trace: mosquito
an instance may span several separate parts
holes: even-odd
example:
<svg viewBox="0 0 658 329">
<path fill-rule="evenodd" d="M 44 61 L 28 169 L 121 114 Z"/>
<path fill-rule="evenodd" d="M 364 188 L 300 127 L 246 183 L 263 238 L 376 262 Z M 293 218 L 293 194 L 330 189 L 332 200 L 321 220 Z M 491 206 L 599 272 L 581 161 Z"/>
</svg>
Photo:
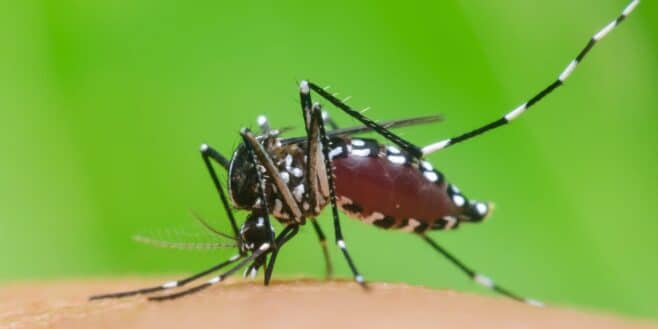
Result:
<svg viewBox="0 0 658 329">
<path fill-rule="evenodd" d="M 186 278 L 143 289 L 91 296 L 90 299 L 116 298 L 151 293 L 182 287 L 198 279 L 227 267 L 225 271 L 198 285 L 172 293 L 148 297 L 155 301 L 170 300 L 194 293 L 221 282 L 246 265 L 245 274 L 254 275 L 260 268 L 264 268 L 264 284 L 269 285 L 278 253 L 298 232 L 300 226 L 310 221 L 319 239 L 325 259 L 326 274 L 330 277 L 332 270 L 325 235 L 316 219 L 328 205 L 331 209 L 336 243 L 349 267 L 355 281 L 364 288 L 368 287 L 349 253 L 341 228 L 340 211 L 349 216 L 381 228 L 405 231 L 416 235 L 475 282 L 511 299 L 540 307 L 541 302 L 521 296 L 495 283 L 491 278 L 474 270 L 428 236 L 430 231 L 455 229 L 462 224 L 480 223 L 490 215 L 493 208 L 491 203 L 470 199 L 428 162 L 424 160 L 426 156 L 510 123 L 564 83 L 595 45 L 623 21 L 639 5 L 639 0 L 632 0 L 619 16 L 596 33 L 553 82 L 522 104 L 498 119 L 465 133 L 421 147 L 411 143 L 393 132 L 394 128 L 440 121 L 440 115 L 377 123 L 315 83 L 304 80 L 298 86 L 305 133 L 302 137 L 282 138 L 283 130 L 272 129 L 264 115 L 257 118 L 261 133 L 255 134 L 245 127 L 239 131 L 242 141 L 229 159 L 207 144 L 200 146 L 201 155 L 227 216 L 234 235 L 217 234 L 234 240 L 238 253 L 213 267 Z M 312 101 L 312 91 L 349 116 L 361 122 L 363 126 L 340 129 L 319 104 Z M 228 179 L 226 192 L 212 163 L 227 171 Z M 233 209 L 241 209 L 249 212 L 243 224 L 238 228 Z M 374 132 L 388 141 L 388 145 L 375 140 L 355 136 L 366 132 Z M 270 215 L 284 226 L 280 233 L 275 234 Z"/>
</svg>

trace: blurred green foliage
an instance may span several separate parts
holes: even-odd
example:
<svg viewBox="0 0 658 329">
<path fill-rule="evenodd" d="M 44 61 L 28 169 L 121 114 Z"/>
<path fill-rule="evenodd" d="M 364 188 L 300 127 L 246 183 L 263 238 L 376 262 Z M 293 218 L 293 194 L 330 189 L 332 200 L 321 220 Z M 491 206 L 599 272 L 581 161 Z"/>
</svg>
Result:
<svg viewBox="0 0 658 329">
<path fill-rule="evenodd" d="M 143 0 L 83 1 L 24 1 L 4 4 L 0 14 L 0 257 L 0 280 L 194 272 L 227 257 L 234 251 L 190 252 L 157 249 L 133 243 L 131 235 L 146 230 L 193 224 L 187 209 L 194 209 L 228 232 L 228 226 L 198 152 L 199 143 L 208 142 L 229 156 L 238 142 L 238 128 L 255 125 L 255 116 L 265 112 L 274 126 L 300 125 L 296 81 L 307 78 L 333 86 L 333 91 L 354 95 L 351 105 L 372 108 L 367 115 L 380 120 L 444 113 L 447 122 L 400 131 L 405 137 L 422 145 L 467 130 L 507 112 L 553 80 L 593 34 L 619 13 L 626 0 L 540 1 L 442 1 L 431 4 L 411 2 L 256 2 Z M 497 209 L 491 220 L 481 225 L 464 225 L 456 232 L 437 232 L 432 235 L 469 264 L 519 292 L 552 303 L 580 305 L 627 314 L 658 318 L 658 209 L 656 199 L 658 49 L 657 3 L 645 0 L 630 19 L 598 45 L 565 86 L 512 125 L 430 157 L 431 161 L 472 198 L 496 201 Z M 355 259 L 368 280 L 395 281 L 484 293 L 413 235 L 384 231 L 345 218 L 344 230 Z M 306 226 L 281 255 L 275 276 L 283 277 L 300 273 L 321 277 L 324 263 L 312 229 Z M 348 276 L 348 269 L 336 250 L 331 251 L 340 276 Z M 334 111 L 334 116 L 344 127 L 356 122 Z M 320 219 L 326 231 L 333 232 L 327 215 Z"/>
</svg>

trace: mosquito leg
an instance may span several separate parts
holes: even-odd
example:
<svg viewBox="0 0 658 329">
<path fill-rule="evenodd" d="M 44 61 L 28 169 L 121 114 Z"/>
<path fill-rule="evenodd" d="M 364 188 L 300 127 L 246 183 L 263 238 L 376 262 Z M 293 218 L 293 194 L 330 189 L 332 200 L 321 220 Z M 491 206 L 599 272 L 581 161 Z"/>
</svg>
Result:
<svg viewBox="0 0 658 329">
<path fill-rule="evenodd" d="M 367 286 L 363 277 L 358 271 L 348 251 L 341 229 L 338 208 L 336 202 L 336 197 L 333 170 L 329 154 L 330 146 L 330 142 L 327 136 L 324 124 L 321 118 L 321 109 L 319 104 L 314 104 L 312 110 L 313 121 L 318 122 L 317 129 L 319 129 L 319 133 L 321 144 L 322 157 L 324 164 L 324 168 L 327 174 L 327 179 L 329 191 L 329 197 L 331 205 L 336 241 L 337 244 L 341 250 L 348 264 L 356 282 L 366 289 Z M 309 158 L 309 162 L 315 162 L 315 160 Z M 309 157 L 315 156 L 313 154 L 309 154 Z"/>
<path fill-rule="evenodd" d="M 307 136 L 310 128 L 311 115 L 312 107 L 312 101 L 310 93 L 309 84 L 305 81 L 300 82 L 300 103 L 306 130 Z"/>
<path fill-rule="evenodd" d="M 441 246 L 424 234 L 419 235 L 434 249 L 445 257 L 473 280 L 477 283 L 498 293 L 514 300 L 535 306 L 544 306 L 541 302 L 531 299 L 523 298 L 512 292 L 498 285 L 490 278 L 484 275 L 477 273 L 467 266 Z"/>
<path fill-rule="evenodd" d="M 216 271 L 244 257 L 242 254 L 236 254 L 227 260 L 208 269 L 183 279 L 174 281 L 170 281 L 158 286 L 152 287 L 129 291 L 105 294 L 95 295 L 90 297 L 89 300 L 95 300 L 111 298 L 119 298 L 143 294 L 147 294 L 168 289 L 184 286 L 184 285 L 206 275 Z"/>
<path fill-rule="evenodd" d="M 211 163 L 211 159 L 222 166 L 224 169 L 228 170 L 229 162 L 226 158 L 207 144 L 202 144 L 200 148 L 201 154 L 204 162 L 210 175 L 227 215 L 234 233 L 234 237 L 239 238 L 239 230 L 225 192 Z"/>
<path fill-rule="evenodd" d="M 279 235 L 276 240 L 277 240 L 277 249 L 273 250 L 266 268 L 264 279 L 264 285 L 269 285 L 273 271 L 274 266 L 277 256 L 284 244 L 294 237 L 299 231 L 299 227 L 297 224 L 293 224 L 287 226 Z"/>
<path fill-rule="evenodd" d="M 171 300 L 200 291 L 220 282 L 225 280 L 229 276 L 242 267 L 251 262 L 262 255 L 266 252 L 271 250 L 272 246 L 270 243 L 263 243 L 258 249 L 253 252 L 253 254 L 245 258 L 229 270 L 217 276 L 211 278 L 211 279 L 204 283 L 182 291 L 175 293 L 158 296 L 149 297 L 148 299 L 151 301 L 158 301 Z"/>
<path fill-rule="evenodd" d="M 321 123 L 321 116 L 312 115 L 307 131 L 307 135 L 306 152 L 307 156 L 306 167 L 306 198 L 308 201 L 310 209 L 313 209 L 314 214 L 319 214 L 321 210 L 319 197 L 320 195 L 320 184 L 323 183 L 323 196 L 328 196 L 328 186 L 326 183 L 326 172 L 322 162 L 322 158 L 320 136 L 320 131 L 319 127 Z"/>
<path fill-rule="evenodd" d="M 320 226 L 315 218 L 311 218 L 310 220 L 318 237 L 322 250 L 325 262 L 325 275 L 326 279 L 330 279 L 333 275 L 333 268 L 328 250 L 326 241 L 326 237 Z"/>
<path fill-rule="evenodd" d="M 245 278 L 249 277 L 253 279 L 257 276 L 257 273 L 259 269 L 266 261 L 266 255 L 264 255 L 259 258 L 258 258 L 248 267 L 247 267 L 243 273 L 243 278 Z"/>
<path fill-rule="evenodd" d="M 571 61 L 554 82 L 546 87 L 526 102 L 497 120 L 463 134 L 431 144 L 422 148 L 422 154 L 427 155 L 472 138 L 486 132 L 507 124 L 518 117 L 535 104 L 559 87 L 563 85 L 566 80 L 590 51 L 596 43 L 602 39 L 625 19 L 635 8 L 639 4 L 639 0 L 633 0 L 616 19 L 603 28 L 590 39 L 586 45 L 575 58 Z"/>
<path fill-rule="evenodd" d="M 345 103 L 314 83 L 306 81 L 302 81 L 300 84 L 300 89 L 303 95 L 305 90 L 306 91 L 312 90 L 350 116 L 362 122 L 362 123 L 401 148 L 408 153 L 417 158 L 421 158 L 423 154 L 420 148 L 393 133 L 392 131 L 377 123 L 355 110 Z"/>
</svg>

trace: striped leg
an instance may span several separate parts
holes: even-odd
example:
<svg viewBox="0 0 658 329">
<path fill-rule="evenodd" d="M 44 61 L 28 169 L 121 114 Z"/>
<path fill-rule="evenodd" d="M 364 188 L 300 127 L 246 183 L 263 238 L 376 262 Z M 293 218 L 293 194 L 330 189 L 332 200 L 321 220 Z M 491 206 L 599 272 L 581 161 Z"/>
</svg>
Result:
<svg viewBox="0 0 658 329">
<path fill-rule="evenodd" d="M 341 110 L 350 116 L 362 122 L 363 124 L 398 146 L 415 157 L 420 158 L 422 157 L 422 153 L 421 149 L 397 135 L 382 125 L 375 122 L 349 106 L 344 102 L 317 85 L 308 81 L 302 81 L 300 84 L 300 88 L 303 102 L 307 98 L 310 103 L 310 90 L 312 90 Z M 310 116 L 307 121 L 307 127 L 310 120 Z"/>
<path fill-rule="evenodd" d="M 274 249 L 270 243 L 262 243 L 249 257 L 245 258 L 238 264 L 229 270 L 219 275 L 212 278 L 206 282 L 186 290 L 181 291 L 176 293 L 158 296 L 150 297 L 149 300 L 154 301 L 161 301 L 175 299 L 200 291 L 225 280 L 229 276 L 248 263 L 253 262 L 265 256 L 267 252 L 271 251 L 276 252 L 277 249 Z M 281 246 L 296 234 L 298 227 L 297 225 L 288 225 L 276 238 L 275 245 Z M 269 263 L 273 263 L 271 259 Z M 294 235 L 289 233 L 294 232 Z M 271 276 L 271 269 L 269 269 L 270 273 Z"/>
<path fill-rule="evenodd" d="M 205 283 L 198 285 L 186 290 L 181 291 L 176 293 L 158 296 L 151 297 L 147 298 L 151 301 L 161 301 L 174 299 L 200 291 L 222 281 L 239 269 L 245 265 L 253 261 L 271 249 L 271 243 L 263 243 L 258 249 L 253 252 L 253 254 L 245 258 L 232 268 L 229 270 L 217 276 L 213 277 Z"/>
<path fill-rule="evenodd" d="M 472 138 L 490 130 L 497 128 L 506 124 L 518 117 L 531 107 L 564 83 L 573 72 L 577 66 L 591 50 L 596 43 L 602 39 L 626 18 L 635 8 L 639 4 L 639 0 L 633 0 L 616 19 L 607 25 L 594 35 L 573 61 L 572 60 L 555 81 L 526 102 L 499 119 L 478 128 L 455 137 L 443 140 L 426 146 L 422 148 L 422 154 L 427 155 L 445 148 Z"/>
<path fill-rule="evenodd" d="M 244 257 L 242 254 L 236 254 L 227 260 L 208 269 L 201 272 L 180 280 L 172 281 L 167 282 L 159 286 L 152 287 L 129 291 L 128 291 L 90 296 L 89 300 L 95 300 L 113 298 L 120 298 L 143 294 L 147 294 L 159 291 L 180 287 L 201 277 L 216 271 Z"/>
<path fill-rule="evenodd" d="M 492 279 L 484 275 L 477 273 L 468 267 L 450 253 L 427 236 L 423 234 L 419 235 L 437 251 L 445 257 L 473 280 L 477 283 L 494 291 L 517 301 L 540 307 L 544 304 L 536 300 L 519 297 L 519 296 L 500 286 L 494 283 Z"/>
</svg>

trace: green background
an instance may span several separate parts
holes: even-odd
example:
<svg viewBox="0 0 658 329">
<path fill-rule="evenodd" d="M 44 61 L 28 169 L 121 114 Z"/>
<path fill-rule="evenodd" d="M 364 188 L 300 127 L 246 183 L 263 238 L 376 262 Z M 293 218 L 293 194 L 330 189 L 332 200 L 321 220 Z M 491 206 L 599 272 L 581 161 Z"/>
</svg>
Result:
<svg viewBox="0 0 658 329">
<path fill-rule="evenodd" d="M 626 4 L 624 0 L 542 1 L 441 1 L 433 4 L 408 2 L 297 2 L 257 3 L 190 0 L 28 1 L 6 2 L 0 12 L 0 279 L 4 282 L 32 278 L 70 278 L 136 274 L 161 275 L 196 271 L 228 257 L 233 250 L 202 252 L 157 249 L 132 242 L 131 235 L 146 230 L 194 225 L 187 209 L 195 209 L 225 231 L 229 229 L 197 150 L 204 141 L 230 156 L 240 127 L 254 127 L 257 114 L 266 113 L 274 126 L 301 125 L 296 82 L 304 77 L 331 86 L 357 108 L 372 106 L 367 115 L 380 120 L 443 113 L 447 122 L 399 131 L 420 146 L 459 133 L 502 115 L 551 82 L 595 33 L 619 13 Z M 655 1 L 644 1 L 633 15 L 598 46 L 562 88 L 512 125 L 428 158 L 470 197 L 495 201 L 498 208 L 490 221 L 480 225 L 464 225 L 455 231 L 431 234 L 470 265 L 514 290 L 550 303 L 572 305 L 658 319 L 658 260 L 657 153 L 658 7 Z M 370 281 L 395 281 L 488 294 L 465 278 L 412 234 L 380 230 L 347 218 L 343 223 L 347 241 L 362 272 Z M 310 225 L 280 256 L 276 276 L 323 275 L 323 261 Z M 347 267 L 334 247 L 331 251 L 339 276 L 348 276 Z M 356 122 L 334 111 L 332 116 L 345 127 Z M 321 221 L 326 231 L 333 232 L 326 212 Z"/>
</svg>

